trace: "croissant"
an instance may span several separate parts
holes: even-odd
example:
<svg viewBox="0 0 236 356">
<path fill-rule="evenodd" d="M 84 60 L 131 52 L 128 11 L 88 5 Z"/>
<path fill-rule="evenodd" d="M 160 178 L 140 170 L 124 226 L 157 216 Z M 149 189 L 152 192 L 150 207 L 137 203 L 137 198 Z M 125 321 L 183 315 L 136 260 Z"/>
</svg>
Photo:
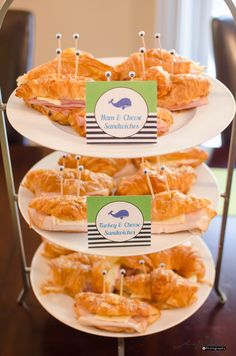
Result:
<svg viewBox="0 0 236 356">
<path fill-rule="evenodd" d="M 169 249 L 146 255 L 122 257 L 120 259 L 120 263 L 122 267 L 126 269 L 126 275 L 128 274 L 127 271 L 133 274 L 139 272 L 146 273 L 150 273 L 154 269 L 158 268 L 162 264 L 164 264 L 166 269 L 172 270 L 183 277 L 187 278 L 196 277 L 199 282 L 204 281 L 205 271 L 205 265 L 199 253 L 190 246 L 184 245 L 179 245 L 170 249 Z M 144 260 L 144 264 L 140 262 Z"/>
<path fill-rule="evenodd" d="M 200 73 L 203 71 L 203 67 L 198 66 L 195 62 L 189 60 L 176 54 L 174 57 L 167 51 L 163 49 L 148 49 L 144 54 L 144 58 L 145 68 L 147 69 L 151 67 L 161 66 L 164 70 L 170 73 L 172 72 L 172 61 L 173 63 L 173 74 L 194 73 Z M 115 72 L 118 73 L 120 80 L 129 80 L 129 71 L 133 71 L 136 73 L 136 77 L 143 77 L 142 58 L 143 54 L 139 53 L 132 53 L 123 63 L 119 64 L 114 67 Z"/>
<path fill-rule="evenodd" d="M 193 304 L 197 299 L 196 294 L 198 290 L 198 286 L 195 284 L 180 276 L 174 272 L 170 270 L 166 270 L 162 268 L 158 268 L 151 273 L 151 293 L 152 299 L 157 307 L 161 309 L 176 308 L 186 307 Z"/>
<path fill-rule="evenodd" d="M 98 172 L 107 174 L 108 175 L 113 177 L 114 176 L 124 168 L 129 162 L 130 164 L 130 159 L 126 159 L 104 158 L 100 158 L 84 156 L 81 156 L 80 163 L 82 165 L 87 169 L 92 171 L 96 173 Z M 58 162 L 59 165 L 64 165 L 64 161 L 65 163 L 65 167 L 68 168 L 75 168 L 78 166 L 78 162 L 75 155 L 71 154 L 67 154 L 65 158 L 61 157 Z"/>
<path fill-rule="evenodd" d="M 193 169 L 190 167 L 183 166 L 179 168 L 166 167 L 165 171 L 169 186 L 170 190 L 177 190 L 183 193 L 186 193 L 190 190 L 196 179 L 196 175 Z M 147 179 L 141 168 L 136 174 L 128 177 L 121 178 L 118 184 L 116 195 L 146 195 L 151 194 Z M 158 193 L 167 190 L 164 174 L 159 170 L 151 170 L 149 175 L 152 186 L 154 193 Z"/>
<path fill-rule="evenodd" d="M 198 289 L 197 285 L 183 278 L 171 270 L 161 268 L 157 268 L 149 274 L 145 274 L 143 273 L 132 276 L 128 276 L 124 278 L 124 291 L 129 295 L 134 298 L 147 299 L 154 303 L 154 305 L 161 309 L 176 308 L 185 307 L 190 305 L 197 300 L 196 293 Z M 117 280 L 116 285 L 116 289 L 120 289 L 120 281 Z"/>
<path fill-rule="evenodd" d="M 70 195 L 64 196 L 57 195 L 55 196 L 42 196 L 34 198 L 30 203 L 28 207 L 28 211 L 30 219 L 31 224 L 39 228 L 44 230 L 55 231 L 86 231 L 87 227 L 87 212 L 86 201 L 83 197 L 71 196 Z"/>
<path fill-rule="evenodd" d="M 154 269 L 158 267 L 163 263 L 165 266 L 165 268 L 173 270 L 177 273 L 183 277 L 188 278 L 192 278 L 190 277 L 196 276 L 198 281 L 202 281 L 205 275 L 205 266 L 203 261 L 201 257 L 198 252 L 194 250 L 191 246 L 180 245 L 173 248 L 162 251 L 155 253 L 149 254 L 148 257 L 151 262 Z"/>
<path fill-rule="evenodd" d="M 80 324 L 95 327 L 99 329 L 116 332 L 145 332 L 148 326 L 160 317 L 160 312 L 157 308 L 152 306 L 147 303 L 141 301 L 128 298 L 111 293 L 102 294 L 90 293 L 78 293 L 75 297 L 74 309 Z"/>
<path fill-rule="evenodd" d="M 67 255 L 73 253 L 73 251 L 53 243 L 49 243 L 49 242 L 43 239 L 43 249 L 41 253 L 42 256 L 49 259 L 53 259 L 58 257 Z"/>
<path fill-rule="evenodd" d="M 205 198 L 199 198 L 193 195 L 186 195 L 177 191 L 170 191 L 170 196 L 168 192 L 162 192 L 154 196 L 152 207 L 152 230 L 156 233 L 169 233 L 197 229 L 201 231 L 206 231 L 211 220 L 217 214 L 214 210 L 210 208 L 210 201 Z"/>
<path fill-rule="evenodd" d="M 78 181 L 78 171 L 74 169 L 66 169 L 63 173 L 59 171 L 60 170 L 39 169 L 28 172 L 23 183 L 23 186 L 31 191 L 36 195 L 49 194 L 56 193 L 60 193 L 61 187 L 61 178 L 62 174 L 63 174 L 63 193 L 66 195 L 77 195 Z M 81 172 L 80 191 L 80 196 L 87 195 L 109 195 L 114 187 L 114 183 L 113 178 L 103 173 L 95 173 L 86 169 Z"/>
<path fill-rule="evenodd" d="M 157 163 L 159 166 L 159 164 L 176 167 L 186 166 L 190 166 L 194 168 L 198 166 L 202 163 L 206 161 L 208 158 L 208 153 L 199 147 L 195 147 L 193 148 L 187 149 L 163 155 L 157 156 L 145 157 L 145 161 L 149 162 L 150 163 L 152 168 L 157 168 Z M 132 163 L 138 168 L 140 167 L 142 161 L 141 158 L 136 158 L 132 159 Z"/>
<path fill-rule="evenodd" d="M 104 72 L 108 71 L 112 71 L 112 80 L 116 80 L 117 76 L 115 72 L 111 66 L 105 64 L 94 58 L 90 53 L 82 52 L 79 58 L 78 69 L 78 76 L 81 76 L 93 78 L 95 80 L 106 80 Z M 58 61 L 55 57 L 54 59 L 44 64 L 38 66 L 34 68 L 24 75 L 19 77 L 17 81 L 18 85 L 25 83 L 30 80 L 37 79 L 45 75 L 53 75 L 57 74 L 58 66 Z M 63 50 L 61 54 L 61 75 L 75 75 L 75 48 L 68 48 Z"/>
<path fill-rule="evenodd" d="M 67 255 L 52 259 L 49 263 L 49 266 L 51 274 L 51 279 L 45 282 L 41 287 L 41 292 L 44 294 L 52 292 L 55 293 L 64 293 L 73 296 L 82 291 L 86 291 L 91 289 L 91 267 L 89 264 L 89 259 L 86 255 L 79 253 L 74 253 Z"/>
<path fill-rule="evenodd" d="M 70 114 L 74 112 L 80 112 L 85 106 L 85 83 L 93 80 L 85 77 L 62 76 L 58 79 L 57 75 L 45 75 L 35 79 L 29 80 L 19 86 L 16 90 L 16 96 L 22 98 L 29 106 L 47 116 L 52 120 L 64 125 L 69 125 Z"/>
<path fill-rule="evenodd" d="M 181 110 L 193 108 L 207 103 L 207 97 L 209 93 L 210 89 L 210 82 L 208 78 L 203 76 L 184 74 L 179 75 L 174 75 L 172 78 L 172 84 L 171 89 L 168 94 L 162 97 L 158 97 L 158 105 L 171 111 Z"/>
</svg>

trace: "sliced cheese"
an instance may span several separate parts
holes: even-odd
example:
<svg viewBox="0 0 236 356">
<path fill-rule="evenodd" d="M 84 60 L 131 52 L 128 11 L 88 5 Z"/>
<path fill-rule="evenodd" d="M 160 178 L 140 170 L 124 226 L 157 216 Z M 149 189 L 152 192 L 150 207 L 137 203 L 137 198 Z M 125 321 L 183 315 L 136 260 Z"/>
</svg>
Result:
<svg viewBox="0 0 236 356">
<path fill-rule="evenodd" d="M 155 224 L 167 225 L 174 224 L 184 224 L 186 222 L 186 218 L 185 214 L 184 214 L 171 218 L 159 221 L 155 221 Z"/>
<path fill-rule="evenodd" d="M 127 323 L 129 321 L 130 317 L 131 316 L 106 316 L 94 315 L 95 319 L 103 321 L 114 322 L 118 322 Z"/>
<path fill-rule="evenodd" d="M 49 102 L 51 104 L 59 106 L 61 105 L 61 101 L 57 99 L 53 99 L 48 97 L 37 97 L 37 100 L 40 100 Z"/>
<path fill-rule="evenodd" d="M 63 220 L 58 218 L 54 216 L 52 216 L 53 224 L 58 225 L 71 225 L 76 226 L 85 225 L 87 222 L 84 220 L 79 220 L 81 221 L 75 220 Z"/>
</svg>

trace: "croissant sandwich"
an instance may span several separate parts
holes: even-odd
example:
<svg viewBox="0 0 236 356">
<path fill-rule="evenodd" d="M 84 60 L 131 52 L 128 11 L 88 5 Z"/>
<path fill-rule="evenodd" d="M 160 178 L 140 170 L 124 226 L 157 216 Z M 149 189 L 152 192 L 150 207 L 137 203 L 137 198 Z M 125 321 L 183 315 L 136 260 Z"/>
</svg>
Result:
<svg viewBox="0 0 236 356">
<path fill-rule="evenodd" d="M 172 61 L 173 63 L 173 74 L 193 73 L 197 73 L 201 74 L 204 68 L 200 66 L 196 63 L 186 58 L 182 57 L 177 54 L 173 56 L 167 51 L 163 49 L 148 49 L 144 54 L 144 58 L 145 68 L 148 69 L 151 67 L 158 66 L 162 67 L 166 71 L 170 73 L 172 72 Z M 142 54 L 137 52 L 130 55 L 125 61 L 120 64 L 116 65 L 114 68 L 118 74 L 120 80 L 129 80 L 129 71 L 134 71 L 137 77 L 141 77 L 143 73 L 142 62 Z"/>
<path fill-rule="evenodd" d="M 124 278 L 124 291 L 133 298 L 146 299 L 154 303 L 154 305 L 161 309 L 178 308 L 189 306 L 195 302 L 197 298 L 196 293 L 198 290 L 198 285 L 180 276 L 171 270 L 166 269 L 162 267 L 156 269 L 149 274 L 145 274 L 143 273 L 132 276 L 128 276 Z M 118 280 L 115 287 L 119 290 L 120 284 Z"/>
<path fill-rule="evenodd" d="M 41 195 L 54 195 L 61 192 L 61 178 L 63 175 L 63 193 L 66 195 L 77 195 L 79 181 L 78 180 L 79 176 L 78 174 L 78 170 L 74 169 L 65 169 L 63 173 L 56 169 L 52 170 L 46 169 L 40 169 L 36 170 L 33 170 L 28 173 L 27 174 L 23 183 L 23 186 L 33 192 L 36 196 Z M 114 183 L 113 178 L 103 173 L 95 173 L 86 169 L 81 172 L 80 189 L 80 195 L 110 195 L 114 187 Z"/>
<path fill-rule="evenodd" d="M 60 79 L 55 75 L 46 75 L 35 79 L 29 80 L 19 86 L 16 90 L 16 95 L 24 100 L 29 106 L 47 116 L 52 120 L 64 125 L 70 125 L 69 119 L 72 114 L 82 121 L 81 124 L 81 133 L 83 133 L 85 123 L 84 120 L 84 115 L 80 114 L 83 109 L 84 111 L 85 103 L 85 83 L 93 80 L 85 77 L 65 76 L 61 76 Z"/>
<path fill-rule="evenodd" d="M 168 94 L 162 97 L 158 97 L 158 105 L 171 111 L 176 111 L 189 109 L 204 105 L 208 103 L 208 95 L 210 91 L 211 84 L 208 78 L 203 76 L 186 74 L 179 75 L 174 75 L 172 78 L 172 82 L 171 89 Z"/>
<path fill-rule="evenodd" d="M 52 293 L 63 293 L 72 296 L 76 295 L 79 292 L 84 291 L 91 290 L 91 268 L 89 258 L 85 254 L 77 253 L 73 253 L 68 255 L 59 257 L 51 260 L 50 259 L 49 266 L 51 274 L 51 278 L 47 281 L 41 286 L 41 291 L 43 294 Z"/>
<path fill-rule="evenodd" d="M 188 278 L 194 278 L 200 282 L 204 280 L 205 272 L 205 265 L 199 253 L 190 246 L 186 245 L 178 245 L 178 246 L 158 252 L 146 255 L 136 256 L 126 256 L 120 258 L 120 263 L 122 267 L 131 274 L 134 274 L 142 272 L 149 273 L 153 270 L 157 268 L 162 264 L 164 264 L 166 269 L 169 269 L 174 271 L 183 277 Z M 144 264 L 139 262 L 144 262 Z"/>
<path fill-rule="evenodd" d="M 177 190 L 183 193 L 186 193 L 190 190 L 196 179 L 196 175 L 194 171 L 191 167 L 184 167 L 176 168 L 166 167 L 165 173 L 168 181 L 169 187 L 172 190 Z M 151 194 L 146 175 L 143 172 L 142 167 L 136 174 L 128 177 L 121 178 L 118 184 L 116 195 L 146 195 Z M 150 170 L 149 176 L 154 193 L 158 193 L 166 190 L 165 177 L 161 170 Z"/>
<path fill-rule="evenodd" d="M 170 191 L 170 196 L 167 191 L 155 195 L 152 206 L 152 229 L 153 233 L 173 233 L 181 231 L 186 231 L 196 229 L 202 231 L 200 232 L 206 231 L 211 220 L 216 216 L 216 212 L 212 209 L 210 207 L 211 202 L 205 198 L 199 198 L 193 195 L 186 195 L 177 191 Z"/>
<path fill-rule="evenodd" d="M 84 166 L 84 168 L 96 173 L 104 173 L 112 177 L 122 176 L 123 172 L 127 172 L 127 165 L 129 165 L 131 161 L 130 159 L 120 158 L 122 159 L 110 158 L 99 158 L 95 157 L 81 156 L 80 160 L 80 164 Z M 76 155 L 71 154 L 67 154 L 65 157 L 61 157 L 58 162 L 59 165 L 64 165 L 65 162 L 65 168 L 76 168 L 78 164 L 78 162 L 76 158 Z"/>
<path fill-rule="evenodd" d="M 195 74 L 185 74 L 171 75 L 158 66 L 148 68 L 145 72 L 145 77 L 137 78 L 135 80 L 153 80 L 157 82 L 157 102 L 159 107 L 165 108 L 171 111 L 175 111 L 193 108 L 206 104 L 208 101 L 207 97 L 209 93 L 210 89 L 210 80 L 206 77 Z"/>
<path fill-rule="evenodd" d="M 191 148 L 163 155 L 157 156 L 145 157 L 145 161 L 150 163 L 153 168 L 157 168 L 157 165 L 161 164 L 173 167 L 190 166 L 194 168 L 197 167 L 208 159 L 208 153 L 199 147 L 193 147 L 195 148 Z M 136 159 L 132 159 L 132 161 L 137 168 L 139 168 L 142 162 L 141 158 L 134 158 Z"/>
<path fill-rule="evenodd" d="M 80 76 L 89 77 L 95 80 L 106 80 L 105 75 L 105 71 L 111 71 L 113 80 L 117 80 L 117 76 L 112 67 L 103 63 L 96 59 L 90 54 L 86 52 L 82 52 L 79 57 L 78 70 L 78 75 Z M 38 79 L 46 75 L 56 75 L 58 68 L 58 59 L 54 57 L 54 59 L 44 64 L 38 66 L 34 68 L 27 73 L 19 77 L 17 81 L 18 85 L 20 85 L 34 79 Z M 71 75 L 75 74 L 75 48 L 68 48 L 63 50 L 61 54 L 61 74 L 65 76 Z"/>
<path fill-rule="evenodd" d="M 111 293 L 102 294 L 90 293 L 78 293 L 75 297 L 74 309 L 80 324 L 93 327 L 104 330 L 115 332 L 135 332 L 142 333 L 146 331 L 147 327 L 160 317 L 160 311 L 155 307 L 141 301 L 128 298 Z"/>
<path fill-rule="evenodd" d="M 43 230 L 54 231 L 66 231 L 70 232 L 85 231 L 87 230 L 87 215 L 86 198 L 68 195 L 59 196 L 61 195 L 56 195 L 54 196 L 42 196 L 34 198 L 30 203 L 28 207 L 28 212 L 30 219 L 30 224 L 31 224 Z"/>
</svg>

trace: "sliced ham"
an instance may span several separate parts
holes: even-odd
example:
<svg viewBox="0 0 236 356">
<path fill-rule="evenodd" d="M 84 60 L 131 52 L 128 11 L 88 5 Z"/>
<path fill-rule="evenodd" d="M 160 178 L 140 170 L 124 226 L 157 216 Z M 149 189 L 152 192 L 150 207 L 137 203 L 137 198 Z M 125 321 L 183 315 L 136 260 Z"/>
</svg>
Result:
<svg viewBox="0 0 236 356">
<path fill-rule="evenodd" d="M 206 231 L 208 227 L 210 219 L 208 213 L 206 209 L 201 209 L 197 211 L 192 213 L 185 214 L 185 222 L 179 223 L 168 223 L 168 220 L 164 221 L 152 222 L 152 233 L 160 234 L 161 233 L 173 233 L 183 231 L 189 231 L 194 229 L 198 229 L 201 231 Z"/>
<path fill-rule="evenodd" d="M 168 106 L 168 110 L 173 111 L 177 111 L 189 109 L 195 108 L 200 106 L 205 105 L 208 103 L 208 98 L 206 97 L 205 97 L 195 100 L 188 104 L 182 105 L 176 105 L 169 107 Z"/>
<path fill-rule="evenodd" d="M 79 316 L 79 323 L 82 325 L 95 327 L 99 329 L 111 331 L 116 332 L 126 331 L 144 333 L 148 325 L 148 318 L 139 316 L 139 317 L 135 316 L 125 317 L 117 317 L 111 318 L 113 317 L 107 317 L 97 316 L 90 313 L 85 309 L 77 305 L 76 304 L 75 308 Z"/>
<path fill-rule="evenodd" d="M 161 119 L 157 118 L 157 133 L 158 135 L 162 135 L 166 133 L 167 131 L 168 133 L 169 128 L 165 121 Z"/>
<path fill-rule="evenodd" d="M 61 99 L 60 102 L 62 104 L 58 105 L 54 104 L 49 102 L 50 101 L 35 98 L 33 99 L 29 99 L 26 101 L 30 104 L 36 105 L 43 106 L 49 109 L 58 109 L 58 111 L 68 110 L 80 108 L 84 108 L 85 106 L 85 101 L 83 100 L 77 100 Z"/>
</svg>

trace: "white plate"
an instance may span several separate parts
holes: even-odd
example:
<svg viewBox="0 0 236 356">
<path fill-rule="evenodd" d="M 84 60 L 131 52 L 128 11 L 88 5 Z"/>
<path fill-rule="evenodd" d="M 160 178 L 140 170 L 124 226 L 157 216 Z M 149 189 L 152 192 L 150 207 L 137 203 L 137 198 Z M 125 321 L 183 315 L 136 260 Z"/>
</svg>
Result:
<svg viewBox="0 0 236 356">
<path fill-rule="evenodd" d="M 133 333 L 129 334 L 123 333 L 116 333 L 103 331 L 92 327 L 88 327 L 80 325 L 73 310 L 73 299 L 70 297 L 63 294 L 55 294 L 51 293 L 43 296 L 40 292 L 40 285 L 47 280 L 49 275 L 49 270 L 46 259 L 41 256 L 42 245 L 40 246 L 36 252 L 32 261 L 30 278 L 33 291 L 36 297 L 45 310 L 57 319 L 67 325 L 78 330 L 92 334 L 110 337 L 134 337 L 147 335 L 163 331 L 176 325 L 188 318 L 196 312 L 206 300 L 212 288 L 207 284 L 201 284 L 198 293 L 198 299 L 194 304 L 189 307 L 169 310 L 165 310 L 161 311 L 161 318 L 147 328 L 146 333 L 141 334 Z M 213 285 L 215 273 L 214 263 L 210 251 L 202 239 L 198 237 L 191 240 L 194 248 L 199 251 L 205 263 L 206 269 L 206 274 L 205 279 Z"/>
<path fill-rule="evenodd" d="M 66 152 L 97 157 L 126 157 L 131 158 L 159 154 L 163 154 L 188 148 L 207 141 L 221 132 L 226 128 L 234 117 L 235 109 L 235 102 L 233 97 L 229 90 L 220 82 L 216 79 L 210 78 L 212 85 L 212 89 L 209 98 L 209 104 L 201 107 L 183 112 L 174 114 L 174 123 L 167 135 L 159 137 L 156 144 L 138 145 L 132 145 L 128 144 L 120 145 L 92 145 L 86 144 L 86 139 L 81 137 L 70 127 L 58 124 L 50 120 L 45 116 L 30 108 L 19 98 L 15 96 L 14 91 L 7 102 L 7 116 L 12 126 L 21 134 L 31 140 L 41 145 L 57 150 L 62 150 Z M 107 63 L 113 65 L 122 61 L 125 58 L 102 58 Z"/>
<path fill-rule="evenodd" d="M 94 254 L 98 254 L 110 256 L 124 255 L 136 255 L 158 251 L 173 247 L 189 239 L 193 234 L 189 232 L 181 232 L 173 234 L 152 235 L 152 246 L 125 248 L 126 247 L 112 248 L 101 248 L 97 249 L 88 247 L 87 233 L 74 233 L 54 232 L 44 231 L 33 226 L 32 227 L 37 233 L 53 243 L 55 243 L 69 249 L 86 253 Z M 195 194 L 201 197 L 208 197 L 212 202 L 212 206 L 216 211 L 219 198 L 219 193 L 216 181 L 208 167 L 204 164 L 196 169 L 197 176 L 197 180 L 195 184 L 191 189 L 191 193 Z M 20 185 L 18 195 L 19 208 L 25 220 L 29 223 L 29 218 L 27 209 L 30 201 L 33 197 L 33 194 L 27 189 Z M 41 168 L 48 169 L 56 168 L 58 159 L 62 154 L 59 152 L 53 152 L 41 160 L 30 169 L 32 170 Z"/>
</svg>

